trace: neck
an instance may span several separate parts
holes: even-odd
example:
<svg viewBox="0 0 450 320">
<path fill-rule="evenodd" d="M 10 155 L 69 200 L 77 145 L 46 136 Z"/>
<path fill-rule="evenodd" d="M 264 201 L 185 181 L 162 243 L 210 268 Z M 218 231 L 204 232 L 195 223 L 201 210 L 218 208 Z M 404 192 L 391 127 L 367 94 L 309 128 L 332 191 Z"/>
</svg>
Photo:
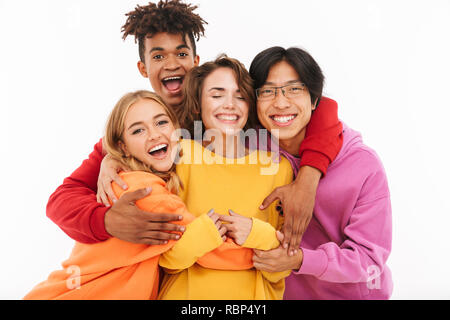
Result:
<svg viewBox="0 0 450 320">
<path fill-rule="evenodd" d="M 306 129 L 305 127 L 302 131 L 301 131 L 295 136 L 289 139 L 285 139 L 281 140 L 281 138 L 279 142 L 280 147 L 292 155 L 296 156 L 300 156 L 299 155 L 300 146 L 305 137 Z"/>
<path fill-rule="evenodd" d="M 215 153 L 220 155 L 226 158 L 239 158 L 247 155 L 248 151 L 242 143 L 240 137 L 239 139 L 239 134 L 231 135 L 222 134 L 217 136 L 213 136 L 211 140 L 204 140 L 203 145 Z"/>
</svg>

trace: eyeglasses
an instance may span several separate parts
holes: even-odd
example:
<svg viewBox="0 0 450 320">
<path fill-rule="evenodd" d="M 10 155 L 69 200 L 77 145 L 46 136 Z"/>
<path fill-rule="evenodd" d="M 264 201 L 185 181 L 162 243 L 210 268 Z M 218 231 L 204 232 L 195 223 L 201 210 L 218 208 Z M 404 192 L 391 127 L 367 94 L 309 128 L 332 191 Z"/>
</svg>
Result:
<svg viewBox="0 0 450 320">
<path fill-rule="evenodd" d="M 256 95 L 259 100 L 271 100 L 275 98 L 277 94 L 277 90 L 280 89 L 285 97 L 290 99 L 298 97 L 302 95 L 306 89 L 306 85 L 303 83 L 296 83 L 278 87 L 263 87 L 256 90 Z"/>
</svg>

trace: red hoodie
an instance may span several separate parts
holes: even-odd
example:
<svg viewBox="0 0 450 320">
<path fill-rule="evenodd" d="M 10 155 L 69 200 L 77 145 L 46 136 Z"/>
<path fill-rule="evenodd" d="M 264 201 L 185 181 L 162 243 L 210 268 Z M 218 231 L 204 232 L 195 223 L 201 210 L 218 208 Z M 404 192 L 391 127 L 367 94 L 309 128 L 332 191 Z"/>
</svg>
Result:
<svg viewBox="0 0 450 320">
<path fill-rule="evenodd" d="M 105 214 L 109 208 L 96 201 L 97 183 L 101 162 L 104 156 L 102 150 L 102 139 L 95 146 L 93 151 L 85 161 L 69 177 L 65 178 L 63 182 L 50 197 L 47 207 L 47 216 L 54 222 L 68 235 L 73 239 L 82 243 L 94 243 L 106 240 L 112 236 L 106 232 L 104 220 Z M 319 105 L 313 113 L 306 132 L 306 136 L 300 147 L 301 166 L 309 166 L 317 168 L 325 175 L 329 164 L 335 159 L 343 144 L 342 131 L 342 125 L 338 118 L 338 106 L 334 100 L 323 97 Z"/>
</svg>

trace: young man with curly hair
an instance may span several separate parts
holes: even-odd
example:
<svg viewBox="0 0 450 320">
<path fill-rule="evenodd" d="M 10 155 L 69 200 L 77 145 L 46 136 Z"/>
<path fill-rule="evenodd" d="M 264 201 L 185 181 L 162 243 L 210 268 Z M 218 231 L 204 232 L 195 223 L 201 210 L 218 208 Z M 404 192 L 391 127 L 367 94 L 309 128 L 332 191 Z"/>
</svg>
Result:
<svg viewBox="0 0 450 320">
<path fill-rule="evenodd" d="M 135 10 L 127 14 L 128 18 L 125 24 L 122 28 L 124 41 L 128 36 L 134 36 L 139 45 L 139 57 L 138 68 L 141 75 L 149 79 L 153 89 L 162 97 L 165 103 L 175 108 L 179 107 L 183 100 L 182 87 L 184 78 L 188 71 L 199 64 L 199 57 L 196 51 L 196 42 L 204 32 L 203 26 L 206 22 L 198 15 L 193 12 L 197 7 L 182 3 L 178 1 L 166 1 L 158 4 L 150 3 L 146 6 L 137 6 Z"/>
<path fill-rule="evenodd" d="M 126 201 L 122 199 L 115 199 L 113 206 L 105 206 L 99 202 L 107 202 L 107 195 L 112 195 L 111 184 L 113 180 L 125 188 L 124 182 L 118 177 L 117 172 L 120 168 L 103 163 L 102 142 L 100 141 L 88 158 L 50 197 L 47 207 L 47 216 L 74 240 L 84 243 L 97 243 L 113 237 L 130 242 L 157 245 L 176 237 L 171 231 L 183 231 L 179 225 L 169 223 L 178 219 L 176 215 L 148 213 L 138 209 L 134 202 L 146 196 L 149 191 L 139 190 L 130 194 Z M 183 3 L 179 0 L 161 0 L 157 4 L 151 3 L 145 6 L 137 6 L 135 10 L 127 14 L 127 21 L 122 28 L 124 40 L 129 36 L 134 36 L 139 45 L 139 57 L 138 68 L 141 75 L 149 79 L 154 91 L 179 114 L 183 99 L 183 80 L 188 71 L 199 64 L 195 41 L 203 35 L 205 21 L 193 11 L 198 7 Z M 323 98 L 320 103 L 309 124 L 306 136 L 298 153 L 301 158 L 299 173 L 294 183 L 274 190 L 263 202 L 261 208 L 265 208 L 276 199 L 281 202 L 285 218 L 283 246 L 293 255 L 299 246 L 301 238 L 312 216 L 317 186 L 321 177 L 325 175 L 328 166 L 338 153 L 342 145 L 342 125 L 338 119 L 336 102 L 330 99 Z M 98 181 L 100 191 L 96 197 Z"/>
</svg>

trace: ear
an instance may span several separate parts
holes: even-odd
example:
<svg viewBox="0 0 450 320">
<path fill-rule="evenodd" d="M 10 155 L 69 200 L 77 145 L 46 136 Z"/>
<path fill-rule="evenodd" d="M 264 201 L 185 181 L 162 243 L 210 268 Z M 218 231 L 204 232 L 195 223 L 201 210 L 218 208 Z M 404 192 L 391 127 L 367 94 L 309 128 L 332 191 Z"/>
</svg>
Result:
<svg viewBox="0 0 450 320">
<path fill-rule="evenodd" d="M 141 61 L 140 60 L 137 64 L 138 69 L 140 73 L 144 78 L 148 78 L 148 74 L 147 72 L 145 63 L 144 63 Z"/>
<path fill-rule="evenodd" d="M 200 61 L 200 56 L 198 55 L 196 55 L 194 59 L 194 66 L 197 67 L 199 65 Z"/>
<path fill-rule="evenodd" d="M 120 140 L 118 143 L 119 148 L 122 150 L 123 154 L 127 157 L 129 157 L 129 153 L 125 144 L 126 143 L 124 143 Z"/>
</svg>

